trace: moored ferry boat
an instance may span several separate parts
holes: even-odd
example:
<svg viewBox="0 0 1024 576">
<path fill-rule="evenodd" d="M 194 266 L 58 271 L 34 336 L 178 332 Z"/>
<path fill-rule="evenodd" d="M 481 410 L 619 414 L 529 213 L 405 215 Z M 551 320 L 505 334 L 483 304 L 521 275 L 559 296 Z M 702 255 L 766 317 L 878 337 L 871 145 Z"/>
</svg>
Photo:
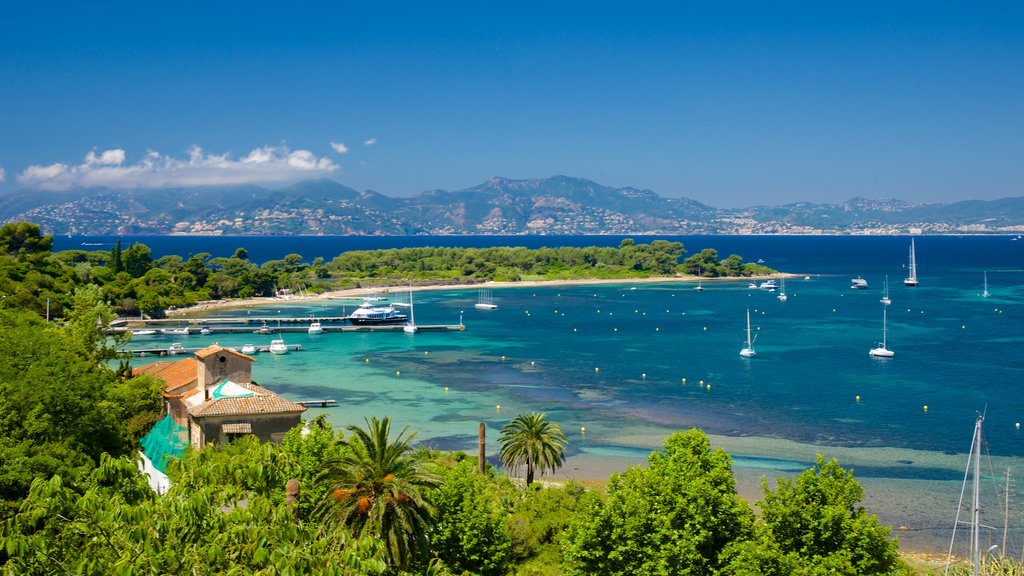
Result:
<svg viewBox="0 0 1024 576">
<path fill-rule="evenodd" d="M 376 299 L 366 298 L 360 306 L 348 316 L 344 318 L 353 325 L 359 326 L 368 325 L 388 325 L 405 324 L 408 320 L 408 316 L 398 311 L 392 304 L 386 303 L 381 303 L 381 299 L 377 298 Z"/>
</svg>

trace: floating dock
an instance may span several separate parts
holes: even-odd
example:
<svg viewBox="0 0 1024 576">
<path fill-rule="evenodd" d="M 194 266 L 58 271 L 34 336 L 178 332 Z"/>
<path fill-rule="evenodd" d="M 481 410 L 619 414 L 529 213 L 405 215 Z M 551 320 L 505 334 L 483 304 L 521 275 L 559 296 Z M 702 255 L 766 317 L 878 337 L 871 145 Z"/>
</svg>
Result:
<svg viewBox="0 0 1024 576">
<path fill-rule="evenodd" d="M 324 408 L 337 406 L 337 401 L 333 399 L 327 400 L 317 400 L 297 401 L 296 403 L 302 405 L 306 407 L 319 407 Z"/>
<path fill-rule="evenodd" d="M 142 357 L 149 356 L 184 356 L 191 355 L 203 348 L 199 347 L 185 347 L 172 349 L 168 347 L 152 347 L 127 350 L 123 351 L 125 356 L 129 355 Z M 295 352 L 302 351 L 302 346 L 298 344 L 286 344 L 289 352 Z M 257 353 L 269 353 L 269 344 L 255 346 Z M 242 346 L 225 346 L 225 348 L 230 348 L 241 351 Z"/>
<path fill-rule="evenodd" d="M 107 333 L 112 335 L 137 332 L 145 329 L 158 331 L 151 336 L 183 336 L 203 334 L 204 329 L 210 334 L 246 334 L 269 335 L 280 333 L 307 333 L 311 319 L 284 319 L 269 321 L 260 320 L 244 318 L 221 318 L 181 320 L 131 320 L 131 328 L 126 320 L 113 323 Z M 341 318 L 318 318 L 323 333 L 372 332 L 402 332 L 405 324 L 379 325 L 346 325 Z M 464 331 L 466 327 L 462 324 L 444 325 L 417 325 L 417 332 L 441 332 Z M 171 334 L 161 333 L 161 329 L 187 330 L 188 334 Z M 144 338 L 151 335 L 145 334 L 137 337 Z M 172 328 L 166 324 L 174 324 Z M 162 329 L 157 326 L 164 325 Z"/>
</svg>

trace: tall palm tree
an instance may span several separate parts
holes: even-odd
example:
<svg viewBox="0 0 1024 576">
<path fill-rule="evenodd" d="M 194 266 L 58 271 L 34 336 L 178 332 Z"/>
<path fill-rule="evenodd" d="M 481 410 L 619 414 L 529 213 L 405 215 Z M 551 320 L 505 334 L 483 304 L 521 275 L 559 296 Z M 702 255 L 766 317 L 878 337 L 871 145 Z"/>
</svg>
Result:
<svg viewBox="0 0 1024 576">
<path fill-rule="evenodd" d="M 533 412 L 528 414 L 518 416 L 507 424 L 502 430 L 499 439 L 501 445 L 500 460 L 515 473 L 520 466 L 525 466 L 527 485 L 532 484 L 536 470 L 543 474 L 546 469 L 553 473 L 563 464 L 567 440 L 557 423 L 547 421 L 544 413 Z"/>
<path fill-rule="evenodd" d="M 405 427 L 392 442 L 390 438 L 390 417 L 379 420 L 375 417 L 366 421 L 366 429 L 351 424 L 346 429 L 352 434 L 343 444 L 348 448 L 339 458 L 327 463 L 319 481 L 325 483 L 328 496 L 321 508 L 330 527 L 347 527 L 357 536 L 370 535 L 383 540 L 392 566 L 405 567 L 415 552 L 424 550 L 434 509 L 425 498 L 426 492 L 439 485 L 439 478 L 426 468 L 427 451 L 413 449 L 410 445 L 415 433 L 407 434 Z"/>
</svg>

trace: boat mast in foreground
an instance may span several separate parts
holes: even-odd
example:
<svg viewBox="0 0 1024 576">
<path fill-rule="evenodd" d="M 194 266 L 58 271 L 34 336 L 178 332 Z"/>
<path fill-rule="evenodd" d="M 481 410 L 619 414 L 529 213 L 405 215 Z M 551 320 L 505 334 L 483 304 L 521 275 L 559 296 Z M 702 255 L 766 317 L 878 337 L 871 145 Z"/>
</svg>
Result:
<svg viewBox="0 0 1024 576">
<path fill-rule="evenodd" d="M 969 524 L 971 528 L 970 537 L 970 554 L 973 565 L 973 575 L 978 576 L 980 565 L 980 531 L 982 527 L 980 513 L 980 457 L 982 446 L 982 425 L 984 418 L 984 413 L 977 417 L 967 469 L 965 472 L 964 481 L 958 508 L 944 574 L 948 573 L 952 558 L 952 551 L 956 535 L 956 527 L 959 523 L 960 513 L 967 484 L 967 477 L 973 467 L 971 520 Z"/>
</svg>

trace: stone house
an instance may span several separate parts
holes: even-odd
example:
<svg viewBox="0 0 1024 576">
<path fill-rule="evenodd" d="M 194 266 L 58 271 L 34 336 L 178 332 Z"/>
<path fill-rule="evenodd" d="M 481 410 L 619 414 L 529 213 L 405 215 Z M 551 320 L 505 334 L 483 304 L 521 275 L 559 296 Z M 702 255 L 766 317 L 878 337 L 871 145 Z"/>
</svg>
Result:
<svg viewBox="0 0 1024 576">
<path fill-rule="evenodd" d="M 136 368 L 133 375 L 149 374 L 161 378 L 165 383 L 163 391 L 168 413 L 174 421 L 187 429 L 191 445 L 198 450 L 210 442 L 223 443 L 242 435 L 253 434 L 263 441 L 280 442 L 286 432 L 300 423 L 302 414 L 306 409 L 303 405 L 286 400 L 273 392 L 252 382 L 252 365 L 255 359 L 232 349 L 213 344 L 196 352 L 194 357 L 171 362 L 164 361 Z"/>
</svg>

